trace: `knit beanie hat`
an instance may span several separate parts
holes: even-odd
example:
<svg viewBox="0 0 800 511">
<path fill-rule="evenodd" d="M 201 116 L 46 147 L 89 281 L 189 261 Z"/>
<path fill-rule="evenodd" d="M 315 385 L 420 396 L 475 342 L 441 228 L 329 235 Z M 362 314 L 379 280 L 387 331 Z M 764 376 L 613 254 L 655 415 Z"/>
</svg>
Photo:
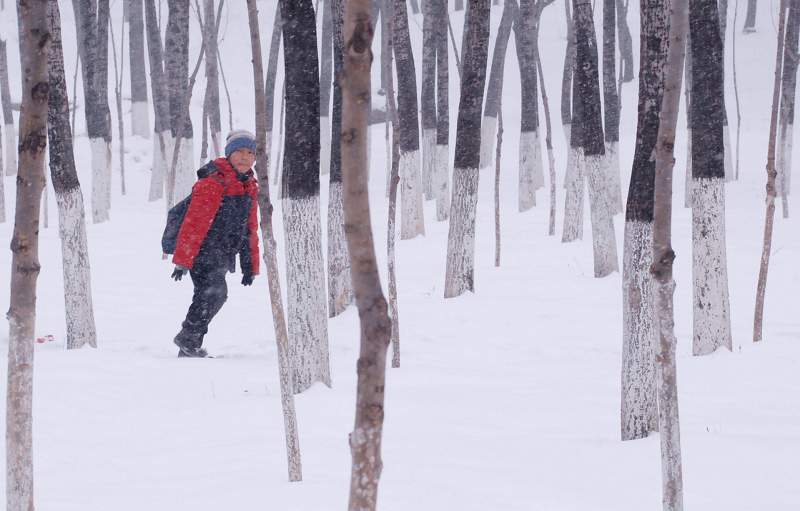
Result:
<svg viewBox="0 0 800 511">
<path fill-rule="evenodd" d="M 256 151 L 256 143 L 254 135 L 250 132 L 246 130 L 236 130 L 229 133 L 226 140 L 225 152 L 225 156 L 228 157 L 234 152 L 239 149 L 245 148 L 251 150 L 254 154 Z"/>
</svg>

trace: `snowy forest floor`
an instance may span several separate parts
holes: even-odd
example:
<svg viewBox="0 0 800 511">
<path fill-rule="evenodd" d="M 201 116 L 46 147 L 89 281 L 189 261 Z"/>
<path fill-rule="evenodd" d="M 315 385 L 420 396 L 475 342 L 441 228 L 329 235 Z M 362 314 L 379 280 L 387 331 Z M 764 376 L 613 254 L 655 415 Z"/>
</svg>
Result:
<svg viewBox="0 0 800 511">
<path fill-rule="evenodd" d="M 583 242 L 560 244 L 563 207 L 564 138 L 558 118 L 553 118 L 558 172 L 558 236 L 547 237 L 547 194 L 539 191 L 537 208 L 521 215 L 516 209 L 519 86 L 513 37 L 506 62 L 502 200 L 502 266 L 493 267 L 493 170 L 482 170 L 476 244 L 476 294 L 443 300 L 447 223 L 436 223 L 433 203 L 426 203 L 426 236 L 397 243 L 402 368 L 388 369 L 383 473 L 378 506 L 383 510 L 640 510 L 660 507 L 661 477 L 658 435 L 625 444 L 619 438 L 622 307 L 620 274 L 593 279 L 588 201 Z M 57 341 L 36 346 L 34 420 L 36 506 L 42 510 L 159 510 L 282 509 L 302 511 L 344 509 L 349 488 L 350 458 L 347 438 L 354 416 L 358 323 L 354 307 L 329 322 L 333 389 L 318 385 L 297 398 L 304 482 L 288 484 L 274 338 L 265 276 L 259 276 L 252 288 L 240 287 L 238 276 L 229 276 L 229 300 L 211 327 L 205 346 L 220 359 L 178 360 L 172 342 L 191 298 L 191 283 L 169 281 L 172 265 L 161 259 L 159 243 L 164 221 L 164 203 L 147 203 L 152 141 L 128 137 L 126 159 L 128 195 L 119 195 L 117 136 L 115 131 L 112 221 L 88 227 L 99 348 L 66 352 L 60 249 L 54 197 L 49 189 L 49 228 L 41 229 L 36 335 L 54 334 Z M 727 242 L 734 350 L 700 358 L 691 356 L 691 211 L 682 207 L 686 132 L 678 133 L 674 225 L 679 394 L 686 508 L 692 509 L 789 510 L 800 507 L 800 321 L 797 316 L 800 246 L 797 209 L 789 220 L 777 219 L 767 294 L 764 343 L 752 345 L 752 316 L 763 226 L 764 166 L 775 39 L 768 3 L 760 2 L 758 32 L 737 40 L 743 111 L 741 180 L 727 185 Z M 252 83 L 248 34 L 230 25 L 221 47 L 234 100 L 234 127 L 252 127 Z M 552 110 L 557 113 L 565 30 L 563 8 L 558 4 L 544 11 L 541 45 Z M 383 126 L 372 128 L 371 204 L 379 258 L 385 272 L 386 213 Z M 632 162 L 637 89 L 635 83 L 624 85 L 620 158 L 625 192 Z M 20 97 L 14 7 L 7 4 L 0 26 L 9 43 L 13 93 Z M 79 110 L 76 157 L 87 206 L 90 196 L 89 147 Z M 8 222 L 0 225 L 0 240 L 11 241 L 15 178 L 4 176 Z M 71 8 L 62 11 L 66 49 L 75 47 Z M 261 2 L 263 42 L 272 26 L 273 2 Z M 12 253 L 0 249 L 0 284 L 8 285 Z M 244 2 L 227 2 L 229 18 L 244 26 Z M 632 2 L 629 16 L 638 63 L 638 6 Z M 280 207 L 276 203 L 279 259 L 285 265 Z M 193 115 L 200 119 L 202 78 L 192 100 Z M 416 50 L 420 48 L 420 15 L 410 24 Z M 729 78 L 728 115 L 735 128 L 735 105 Z M 618 251 L 622 255 L 622 216 L 615 217 Z M 0 328 L 0 359 L 6 354 L 8 330 Z M 457 105 L 458 84 L 453 72 L 450 104 Z M 452 16 L 458 42 L 463 18 L 459 12 Z M 455 143 L 455 105 L 451 112 L 451 155 Z M 501 8 L 492 9 L 493 39 Z M 8 308 L 8 293 L 0 293 L 0 311 Z M 67 73 L 76 64 L 67 50 Z M 198 40 L 194 19 L 192 57 Z M 327 198 L 327 175 L 320 196 Z"/>
</svg>

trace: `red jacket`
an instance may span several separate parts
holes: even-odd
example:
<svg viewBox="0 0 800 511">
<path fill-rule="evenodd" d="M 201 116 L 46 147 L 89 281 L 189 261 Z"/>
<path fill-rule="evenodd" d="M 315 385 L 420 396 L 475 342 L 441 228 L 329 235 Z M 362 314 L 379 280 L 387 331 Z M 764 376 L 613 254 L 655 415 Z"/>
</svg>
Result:
<svg viewBox="0 0 800 511">
<path fill-rule="evenodd" d="M 242 174 L 238 173 L 225 158 L 219 158 L 206 165 L 198 171 L 198 181 L 193 185 L 189 207 L 178 234 L 173 263 L 191 269 L 198 263 L 207 266 L 228 266 L 231 270 L 235 255 L 239 254 L 243 273 L 259 274 L 259 255 L 257 205 L 258 186 L 252 170 Z"/>
</svg>

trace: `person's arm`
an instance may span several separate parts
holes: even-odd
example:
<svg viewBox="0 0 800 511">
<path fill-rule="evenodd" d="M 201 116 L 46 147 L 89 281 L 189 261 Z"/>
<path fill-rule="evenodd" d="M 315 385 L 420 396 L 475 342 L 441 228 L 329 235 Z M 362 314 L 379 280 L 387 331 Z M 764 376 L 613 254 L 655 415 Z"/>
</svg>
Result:
<svg viewBox="0 0 800 511">
<path fill-rule="evenodd" d="M 194 260 L 198 253 L 213 222 L 222 200 L 223 186 L 212 179 L 201 179 L 193 186 L 191 202 L 178 234 L 175 252 L 173 256 L 173 263 L 189 269 L 193 267 Z"/>
</svg>

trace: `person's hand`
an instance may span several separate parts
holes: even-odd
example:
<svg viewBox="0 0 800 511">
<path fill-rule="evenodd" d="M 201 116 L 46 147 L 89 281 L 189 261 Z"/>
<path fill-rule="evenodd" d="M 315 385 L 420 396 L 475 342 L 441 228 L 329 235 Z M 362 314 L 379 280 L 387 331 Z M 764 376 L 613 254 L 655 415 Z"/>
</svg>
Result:
<svg viewBox="0 0 800 511">
<path fill-rule="evenodd" d="M 254 279 L 254 275 L 247 273 L 248 274 L 243 274 L 242 281 L 241 279 L 241 284 L 244 286 L 248 286 L 252 285 Z"/>
<path fill-rule="evenodd" d="M 188 269 L 182 266 L 178 265 L 176 265 L 171 277 L 173 279 L 176 281 L 180 281 L 185 274 L 189 271 Z"/>
</svg>

